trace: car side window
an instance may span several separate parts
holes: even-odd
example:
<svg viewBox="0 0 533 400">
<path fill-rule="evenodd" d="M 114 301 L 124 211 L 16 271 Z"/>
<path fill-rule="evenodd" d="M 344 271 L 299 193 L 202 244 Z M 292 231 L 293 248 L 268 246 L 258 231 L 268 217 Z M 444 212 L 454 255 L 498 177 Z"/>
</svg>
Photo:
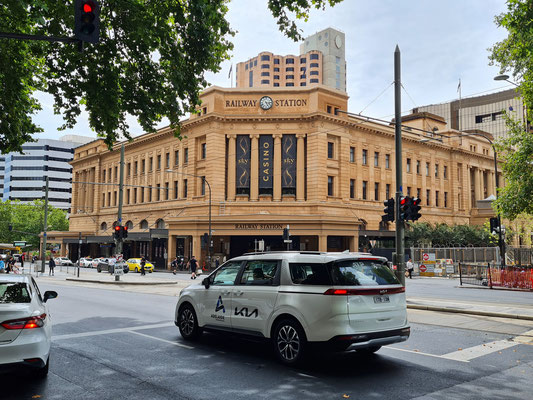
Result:
<svg viewBox="0 0 533 400">
<path fill-rule="evenodd" d="M 332 283 L 325 264 L 321 263 L 290 263 L 289 268 L 292 280 L 294 284 L 313 285 L 329 285 Z"/>
<path fill-rule="evenodd" d="M 229 262 L 221 267 L 210 277 L 211 285 L 219 286 L 228 285 L 234 285 L 237 276 L 240 270 L 241 266 L 241 262 Z"/>
<path fill-rule="evenodd" d="M 269 286 L 274 284 L 274 280 L 277 272 L 279 263 L 275 260 L 257 260 L 255 261 L 249 261 L 245 267 L 241 278 L 240 283 L 244 285 L 258 285 Z"/>
<path fill-rule="evenodd" d="M 40 291 L 35 281 L 32 276 L 31 281 L 33 286 L 37 294 L 40 301 L 41 301 L 42 303 L 43 299 L 41 295 Z"/>
</svg>

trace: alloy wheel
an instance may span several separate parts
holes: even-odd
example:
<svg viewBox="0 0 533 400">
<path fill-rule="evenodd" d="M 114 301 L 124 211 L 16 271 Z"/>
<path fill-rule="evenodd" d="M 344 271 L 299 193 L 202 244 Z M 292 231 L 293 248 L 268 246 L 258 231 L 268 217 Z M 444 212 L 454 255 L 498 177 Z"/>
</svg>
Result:
<svg viewBox="0 0 533 400">
<path fill-rule="evenodd" d="M 298 333 L 294 327 L 290 325 L 284 325 L 279 329 L 277 337 L 277 344 L 279 353 L 283 359 L 290 362 L 295 360 L 298 356 L 300 351 L 301 346 L 300 339 Z"/>
<path fill-rule="evenodd" d="M 191 336 L 194 330 L 195 324 L 195 317 L 191 310 L 189 308 L 185 308 L 182 312 L 181 314 L 180 323 L 180 328 L 182 332 L 185 336 Z"/>
</svg>

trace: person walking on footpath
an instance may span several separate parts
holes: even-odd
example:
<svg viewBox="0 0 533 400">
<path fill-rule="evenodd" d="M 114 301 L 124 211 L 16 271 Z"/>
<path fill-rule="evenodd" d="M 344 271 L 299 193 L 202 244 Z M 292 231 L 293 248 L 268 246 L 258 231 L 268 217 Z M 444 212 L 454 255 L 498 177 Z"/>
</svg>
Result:
<svg viewBox="0 0 533 400">
<path fill-rule="evenodd" d="M 144 276 L 146 274 L 145 271 L 146 258 L 143 256 L 141 260 L 140 267 L 141 265 L 141 276 Z"/>
<path fill-rule="evenodd" d="M 191 279 L 197 279 L 196 272 L 198 268 L 198 263 L 194 255 L 193 255 L 189 261 L 188 264 L 189 269 L 191 273 Z"/>
<path fill-rule="evenodd" d="M 409 279 L 412 279 L 412 274 L 414 269 L 414 265 L 411 258 L 410 257 L 406 264 L 407 271 Z"/>
<path fill-rule="evenodd" d="M 5 271 L 5 263 L 3 259 L 1 257 L 0 260 L 0 273 L 4 273 Z"/>
<path fill-rule="evenodd" d="M 49 264 L 49 275 L 54 276 L 54 270 L 56 265 L 54 260 L 53 257 L 50 257 Z"/>
<path fill-rule="evenodd" d="M 171 263 L 171 268 L 174 275 L 176 275 L 176 271 L 178 267 L 178 260 L 176 256 L 173 261 Z"/>
</svg>

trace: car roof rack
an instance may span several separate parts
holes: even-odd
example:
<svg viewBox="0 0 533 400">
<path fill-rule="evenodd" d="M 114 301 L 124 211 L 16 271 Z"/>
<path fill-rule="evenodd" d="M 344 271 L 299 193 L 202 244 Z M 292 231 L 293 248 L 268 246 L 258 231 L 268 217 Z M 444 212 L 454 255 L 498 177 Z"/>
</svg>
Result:
<svg viewBox="0 0 533 400">
<path fill-rule="evenodd" d="M 280 250 L 276 251 L 272 251 L 254 252 L 250 252 L 242 254 L 242 256 L 251 255 L 273 254 L 297 254 L 316 255 L 323 255 L 327 254 L 326 252 L 314 251 L 303 251 L 289 250 L 281 251 L 283 250 Z"/>
</svg>

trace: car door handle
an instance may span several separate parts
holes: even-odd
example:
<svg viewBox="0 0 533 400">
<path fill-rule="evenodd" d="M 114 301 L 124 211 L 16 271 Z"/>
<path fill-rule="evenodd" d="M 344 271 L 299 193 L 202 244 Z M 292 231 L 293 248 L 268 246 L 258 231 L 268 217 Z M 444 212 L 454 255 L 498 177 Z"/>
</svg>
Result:
<svg viewBox="0 0 533 400">
<path fill-rule="evenodd" d="M 244 292 L 240 290 L 238 290 L 233 293 L 237 296 L 242 296 Z"/>
<path fill-rule="evenodd" d="M 221 291 L 221 294 L 225 296 L 230 295 L 231 293 L 231 291 L 229 290 L 225 291 Z"/>
</svg>

